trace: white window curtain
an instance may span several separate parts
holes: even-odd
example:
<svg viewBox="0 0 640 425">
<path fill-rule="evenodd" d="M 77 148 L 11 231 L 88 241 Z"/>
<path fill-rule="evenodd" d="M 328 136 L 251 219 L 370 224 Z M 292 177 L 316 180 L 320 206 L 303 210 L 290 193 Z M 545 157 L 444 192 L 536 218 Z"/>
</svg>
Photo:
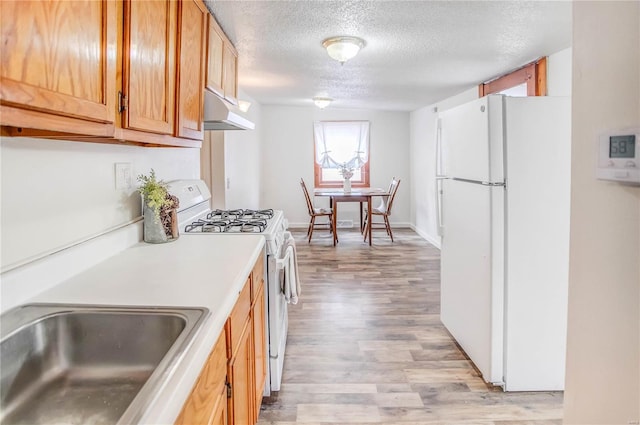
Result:
<svg viewBox="0 0 640 425">
<path fill-rule="evenodd" d="M 324 168 L 338 168 L 341 166 L 346 166 L 352 169 L 359 169 L 363 165 L 369 161 L 369 121 L 320 121 L 314 123 L 315 150 L 315 156 L 317 164 Z"/>
</svg>

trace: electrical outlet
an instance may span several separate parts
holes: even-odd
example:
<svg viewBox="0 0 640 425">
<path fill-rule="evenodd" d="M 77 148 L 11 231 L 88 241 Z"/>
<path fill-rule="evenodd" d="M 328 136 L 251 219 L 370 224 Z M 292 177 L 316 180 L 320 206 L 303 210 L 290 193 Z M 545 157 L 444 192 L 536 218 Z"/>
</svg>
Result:
<svg viewBox="0 0 640 425">
<path fill-rule="evenodd" d="M 115 163 L 115 186 L 116 190 L 127 190 L 132 188 L 132 168 L 131 163 Z"/>
<path fill-rule="evenodd" d="M 230 178 L 226 178 L 226 189 L 230 189 Z"/>
</svg>

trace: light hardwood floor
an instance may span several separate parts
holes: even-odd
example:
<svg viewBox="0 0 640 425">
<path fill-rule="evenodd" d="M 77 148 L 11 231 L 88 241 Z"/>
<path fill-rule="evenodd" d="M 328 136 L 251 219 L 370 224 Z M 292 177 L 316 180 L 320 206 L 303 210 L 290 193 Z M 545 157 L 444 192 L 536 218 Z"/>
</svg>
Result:
<svg viewBox="0 0 640 425">
<path fill-rule="evenodd" d="M 315 232 L 312 244 L 307 244 L 303 231 L 294 231 L 302 282 L 302 294 L 299 304 L 290 306 L 288 339 L 282 388 L 277 397 L 262 407 L 258 425 L 325 424 L 359 424 L 416 425 L 420 424 L 533 425 L 561 424 L 563 399 L 561 392 L 508 393 L 486 386 L 472 365 L 439 321 L 439 251 L 409 229 L 394 229 L 394 244 L 380 231 L 374 233 L 374 246 L 364 245 L 359 232 L 340 229 L 340 244 L 333 248 L 328 232 Z"/>
</svg>

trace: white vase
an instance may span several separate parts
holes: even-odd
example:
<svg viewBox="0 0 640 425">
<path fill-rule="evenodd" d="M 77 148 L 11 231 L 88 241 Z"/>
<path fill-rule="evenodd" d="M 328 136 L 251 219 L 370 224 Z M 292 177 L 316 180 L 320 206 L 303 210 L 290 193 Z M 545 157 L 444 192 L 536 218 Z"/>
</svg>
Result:
<svg viewBox="0 0 640 425">
<path fill-rule="evenodd" d="M 343 189 L 344 193 L 350 193 L 351 191 L 351 183 L 350 179 L 344 179 L 343 182 Z"/>
</svg>

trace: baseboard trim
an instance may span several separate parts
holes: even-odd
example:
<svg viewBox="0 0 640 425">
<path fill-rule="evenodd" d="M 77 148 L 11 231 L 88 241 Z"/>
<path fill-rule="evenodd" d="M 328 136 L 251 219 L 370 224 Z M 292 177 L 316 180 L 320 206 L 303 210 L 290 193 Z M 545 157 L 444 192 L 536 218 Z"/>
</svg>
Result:
<svg viewBox="0 0 640 425">
<path fill-rule="evenodd" d="M 441 242 L 435 238 L 428 234 L 422 230 L 417 228 L 417 227 L 411 223 L 410 228 L 417 233 L 417 234 L 437 248 L 441 250 Z"/>
<path fill-rule="evenodd" d="M 392 228 L 409 228 L 411 229 L 428 242 L 438 249 L 441 249 L 441 242 L 437 239 L 428 234 L 411 223 L 404 222 L 392 223 L 391 224 Z M 304 223 L 296 222 L 289 222 L 289 228 L 294 229 L 307 229 L 309 224 L 308 222 Z"/>
<path fill-rule="evenodd" d="M 289 222 L 288 224 L 288 228 L 297 229 L 304 229 L 308 228 L 309 224 L 308 222 L 303 223 L 297 222 Z M 411 224 L 406 222 L 391 222 L 391 225 L 392 229 L 395 228 L 410 228 L 414 230 L 415 230 Z M 357 220 L 356 220 L 353 227 L 356 228 L 358 224 Z"/>
</svg>

